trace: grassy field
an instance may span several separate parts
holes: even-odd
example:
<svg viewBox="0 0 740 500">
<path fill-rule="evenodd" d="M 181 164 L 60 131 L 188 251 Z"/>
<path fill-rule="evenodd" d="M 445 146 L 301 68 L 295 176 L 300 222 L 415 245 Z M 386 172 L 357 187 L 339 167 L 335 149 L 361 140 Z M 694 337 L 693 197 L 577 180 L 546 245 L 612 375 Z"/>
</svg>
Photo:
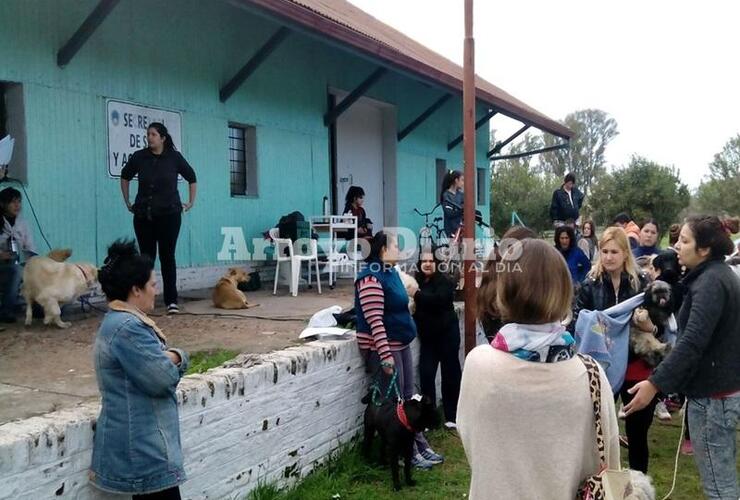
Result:
<svg viewBox="0 0 740 500">
<path fill-rule="evenodd" d="M 389 470 L 366 464 L 356 447 L 352 447 L 309 476 L 294 489 L 282 492 L 270 486 L 263 486 L 249 495 L 248 500 L 359 500 L 374 499 L 435 500 L 462 499 L 467 497 L 469 478 L 469 468 L 459 439 L 455 433 L 440 430 L 430 433 L 429 438 L 435 449 L 446 457 L 446 463 L 429 471 L 413 471 L 417 485 L 412 488 L 405 487 L 399 494 L 392 491 Z M 661 500 L 670 489 L 673 473 L 673 467 L 680 430 L 680 421 L 675 413 L 673 422 L 666 424 L 655 421 L 650 432 L 650 473 L 656 487 L 656 497 Z M 676 488 L 671 500 L 694 500 L 703 498 L 697 470 L 692 457 L 680 456 Z M 623 448 L 622 454 L 625 467 L 627 455 Z"/>
<path fill-rule="evenodd" d="M 205 372 L 209 369 L 219 366 L 223 363 L 236 357 L 240 353 L 231 350 L 219 349 L 220 350 L 206 351 L 199 351 L 190 354 L 190 365 L 186 375 L 201 373 Z"/>
</svg>

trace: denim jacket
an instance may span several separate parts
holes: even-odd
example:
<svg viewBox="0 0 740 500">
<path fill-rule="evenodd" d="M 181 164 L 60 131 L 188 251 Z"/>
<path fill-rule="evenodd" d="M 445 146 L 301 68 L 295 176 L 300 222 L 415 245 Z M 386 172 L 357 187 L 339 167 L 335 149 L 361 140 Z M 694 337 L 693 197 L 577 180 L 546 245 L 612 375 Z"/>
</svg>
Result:
<svg viewBox="0 0 740 500">
<path fill-rule="evenodd" d="M 148 325 L 131 313 L 110 310 L 105 316 L 97 335 L 94 350 L 94 359 L 98 386 L 102 397 L 102 408 L 96 424 L 91 469 L 91 482 L 100 489 L 113 492 L 139 494 L 152 493 L 181 484 L 185 479 L 180 438 L 176 387 L 188 366 L 188 354 L 178 349 L 169 349 Z M 183 360 L 179 368 L 164 354 L 168 350 L 177 352 Z"/>
</svg>

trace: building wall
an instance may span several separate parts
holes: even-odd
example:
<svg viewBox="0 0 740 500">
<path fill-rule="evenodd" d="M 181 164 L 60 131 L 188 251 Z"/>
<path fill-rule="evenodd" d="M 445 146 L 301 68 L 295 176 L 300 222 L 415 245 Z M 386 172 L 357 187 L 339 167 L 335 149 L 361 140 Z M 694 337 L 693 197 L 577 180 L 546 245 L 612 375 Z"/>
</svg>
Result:
<svg viewBox="0 0 740 500">
<path fill-rule="evenodd" d="M 10 0 L 4 3 L 0 22 L 0 80 L 23 83 L 27 139 L 27 189 L 41 225 L 53 247 L 72 246 L 76 259 L 102 263 L 107 245 L 117 237 L 133 236 L 130 215 L 122 204 L 118 180 L 107 176 L 107 97 L 182 112 L 182 152 L 197 171 L 199 193 L 195 209 L 184 216 L 177 252 L 178 267 L 214 264 L 222 243 L 221 226 L 242 226 L 248 242 L 276 223 L 280 216 L 295 209 L 309 215 L 321 213 L 323 196 L 330 194 L 329 131 L 323 124 L 328 88 L 353 89 L 378 65 L 303 34 L 293 32 L 259 69 L 226 103 L 219 102 L 218 91 L 279 26 L 224 2 L 122 0 L 65 69 L 56 66 L 56 53 L 95 6 L 98 0 Z M 445 145 L 462 131 L 461 97 L 454 97 L 396 147 L 398 224 L 418 228 L 423 221 L 412 210 L 434 206 L 437 196 L 435 158 L 445 158 L 450 168 L 461 166 L 462 145 L 448 152 Z M 229 121 L 256 126 L 259 196 L 250 198 L 230 197 L 227 129 Z M 368 96 L 396 106 L 398 127 L 403 128 L 439 97 L 442 91 L 391 72 L 368 92 Z M 487 126 L 478 131 L 477 166 L 486 168 Z M 37 247 L 45 248 L 37 228 Z M 180 195 L 186 200 L 187 187 L 183 184 Z"/>
</svg>

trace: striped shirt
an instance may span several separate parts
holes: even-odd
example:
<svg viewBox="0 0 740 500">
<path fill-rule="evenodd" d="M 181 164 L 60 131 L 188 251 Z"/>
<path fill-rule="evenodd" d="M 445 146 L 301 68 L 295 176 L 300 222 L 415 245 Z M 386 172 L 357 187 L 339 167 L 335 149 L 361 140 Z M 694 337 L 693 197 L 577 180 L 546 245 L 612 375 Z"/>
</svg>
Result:
<svg viewBox="0 0 740 500">
<path fill-rule="evenodd" d="M 392 352 L 402 350 L 406 345 L 394 340 L 388 340 L 383 320 L 384 312 L 384 293 L 381 283 L 373 276 L 367 276 L 357 283 L 361 310 L 370 328 L 370 332 L 357 331 L 356 336 L 360 349 L 376 351 L 381 359 L 385 360 L 392 357 Z"/>
</svg>

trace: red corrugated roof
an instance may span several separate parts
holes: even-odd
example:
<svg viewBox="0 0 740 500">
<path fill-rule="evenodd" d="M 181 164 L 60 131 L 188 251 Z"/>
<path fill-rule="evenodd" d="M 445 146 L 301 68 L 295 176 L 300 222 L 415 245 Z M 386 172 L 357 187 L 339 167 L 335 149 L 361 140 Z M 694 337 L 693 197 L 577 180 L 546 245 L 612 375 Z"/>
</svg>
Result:
<svg viewBox="0 0 740 500">
<path fill-rule="evenodd" d="M 229 0 L 233 3 L 256 7 L 274 17 L 338 41 L 397 68 L 440 83 L 444 86 L 462 92 L 463 68 L 382 22 L 345 0 Z M 477 98 L 491 105 L 502 113 L 558 136 L 571 138 L 572 132 L 567 127 L 541 113 L 489 82 L 476 76 Z"/>
</svg>

